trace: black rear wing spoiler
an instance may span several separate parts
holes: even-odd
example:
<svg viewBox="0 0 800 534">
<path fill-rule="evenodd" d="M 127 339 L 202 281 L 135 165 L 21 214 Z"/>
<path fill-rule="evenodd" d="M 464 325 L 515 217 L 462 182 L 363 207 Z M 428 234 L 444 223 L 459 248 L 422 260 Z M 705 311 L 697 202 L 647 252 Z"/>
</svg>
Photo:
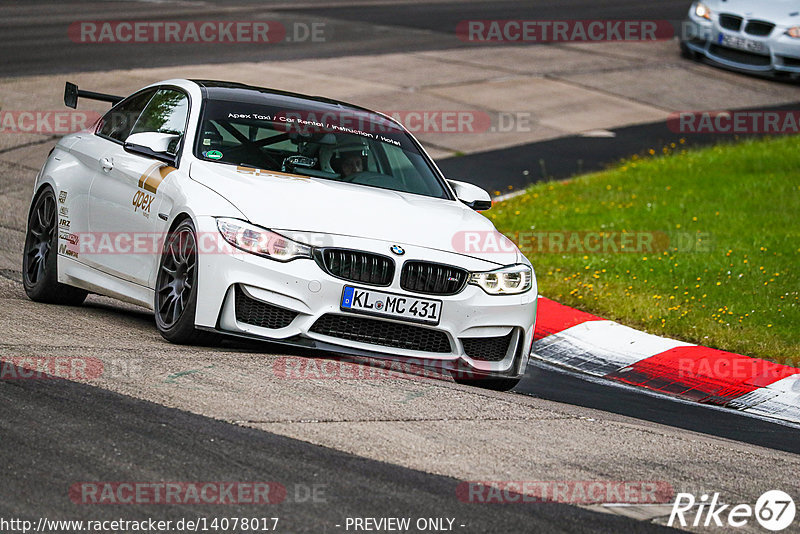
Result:
<svg viewBox="0 0 800 534">
<path fill-rule="evenodd" d="M 124 97 L 89 91 L 80 90 L 77 85 L 66 81 L 64 97 L 64 102 L 66 106 L 76 110 L 79 97 L 94 100 L 108 102 L 115 104 L 121 101 Z"/>
</svg>

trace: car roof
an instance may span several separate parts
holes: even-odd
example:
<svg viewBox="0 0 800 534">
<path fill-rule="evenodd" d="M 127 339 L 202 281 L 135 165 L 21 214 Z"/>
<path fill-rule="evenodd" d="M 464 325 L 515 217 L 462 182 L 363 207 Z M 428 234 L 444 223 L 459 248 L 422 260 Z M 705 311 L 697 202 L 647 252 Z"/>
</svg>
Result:
<svg viewBox="0 0 800 534">
<path fill-rule="evenodd" d="M 394 119 L 382 113 L 349 103 L 319 96 L 314 96 L 233 82 L 213 80 L 198 80 L 192 79 L 191 81 L 199 86 L 205 99 L 230 101 L 235 102 L 258 104 L 271 103 L 269 104 L 291 107 L 308 107 L 310 103 L 314 103 L 313 107 L 321 110 L 340 111 L 344 108 L 355 111 L 364 112 L 387 118 L 397 123 Z M 265 101 L 265 95 L 270 98 Z"/>
</svg>

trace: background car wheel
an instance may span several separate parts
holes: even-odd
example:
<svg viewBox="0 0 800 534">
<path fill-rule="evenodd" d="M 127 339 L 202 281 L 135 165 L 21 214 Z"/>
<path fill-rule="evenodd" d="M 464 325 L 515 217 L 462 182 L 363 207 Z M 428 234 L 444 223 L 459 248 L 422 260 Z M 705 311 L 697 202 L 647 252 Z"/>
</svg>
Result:
<svg viewBox="0 0 800 534">
<path fill-rule="evenodd" d="M 197 299 L 197 276 L 198 252 L 194 224 L 188 219 L 180 223 L 167 237 L 159 266 L 154 303 L 156 323 L 160 333 L 168 341 L 178 344 L 201 345 L 214 344 L 219 338 L 214 333 L 197 330 L 194 325 Z"/>
<path fill-rule="evenodd" d="M 464 378 L 454 377 L 454 381 L 459 384 L 472 386 L 495 391 L 509 391 L 518 385 L 521 379 L 519 378 L 505 378 L 476 376 L 471 378 Z"/>
<path fill-rule="evenodd" d="M 680 47 L 681 57 L 694 61 L 698 60 L 698 54 L 687 46 L 685 42 L 681 42 Z"/>
<path fill-rule="evenodd" d="M 52 189 L 47 187 L 38 196 L 34 202 L 28 221 L 23 256 L 23 286 L 28 297 L 33 301 L 69 305 L 80 305 L 89 293 L 84 290 L 58 283 L 57 258 L 58 234 L 57 207 L 55 195 Z"/>
</svg>

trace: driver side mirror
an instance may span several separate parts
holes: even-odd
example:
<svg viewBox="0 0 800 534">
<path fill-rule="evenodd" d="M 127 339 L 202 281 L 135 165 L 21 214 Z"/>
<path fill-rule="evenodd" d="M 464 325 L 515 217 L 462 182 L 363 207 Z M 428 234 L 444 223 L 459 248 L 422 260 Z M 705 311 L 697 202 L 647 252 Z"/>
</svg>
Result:
<svg viewBox="0 0 800 534">
<path fill-rule="evenodd" d="M 449 185 L 452 187 L 458 199 L 472 209 L 478 211 L 489 210 L 492 206 L 492 201 L 489 193 L 479 187 L 469 183 L 452 180 L 448 180 Z"/>
<path fill-rule="evenodd" d="M 128 152 L 137 154 L 159 160 L 173 166 L 177 165 L 177 156 L 169 150 L 175 147 L 180 140 L 181 135 L 155 132 L 142 132 L 130 135 L 126 140 L 124 144 L 124 149 Z"/>
</svg>

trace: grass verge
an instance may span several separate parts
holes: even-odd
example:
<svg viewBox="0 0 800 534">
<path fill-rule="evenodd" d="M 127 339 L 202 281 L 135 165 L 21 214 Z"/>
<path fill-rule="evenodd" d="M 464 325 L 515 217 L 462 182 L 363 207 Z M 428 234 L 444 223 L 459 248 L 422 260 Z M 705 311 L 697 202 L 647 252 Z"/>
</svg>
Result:
<svg viewBox="0 0 800 534">
<path fill-rule="evenodd" d="M 800 138 L 793 136 L 750 141 L 687 151 L 673 145 L 646 158 L 634 157 L 607 171 L 578 177 L 569 181 L 537 184 L 518 196 L 498 204 L 487 214 L 501 232 L 515 239 L 536 268 L 540 293 L 563 303 L 655 334 L 797 366 L 800 360 Z"/>
</svg>

